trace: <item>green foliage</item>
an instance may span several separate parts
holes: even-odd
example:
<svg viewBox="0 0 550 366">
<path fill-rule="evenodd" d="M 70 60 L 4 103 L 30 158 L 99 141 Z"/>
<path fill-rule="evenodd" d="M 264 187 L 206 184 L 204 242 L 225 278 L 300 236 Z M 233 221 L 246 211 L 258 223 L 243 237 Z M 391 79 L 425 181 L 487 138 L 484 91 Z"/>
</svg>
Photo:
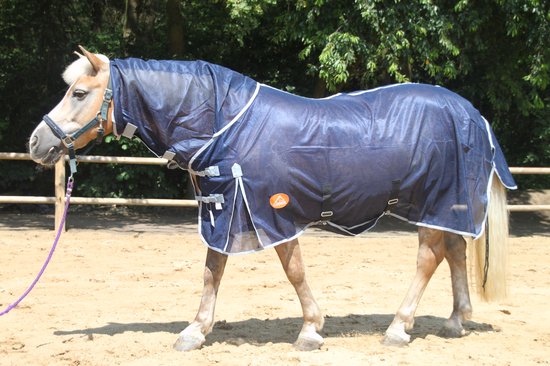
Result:
<svg viewBox="0 0 550 366">
<path fill-rule="evenodd" d="M 427 82 L 449 87 L 472 101 L 492 123 L 510 163 L 514 165 L 548 165 L 550 161 L 549 149 L 550 81 L 550 10 L 549 3 L 535 0 L 527 1 L 498 0 L 482 2 L 464 0 L 453 2 L 421 0 L 411 1 L 387 0 L 325 1 L 304 1 L 287 4 L 291 11 L 281 13 L 275 41 L 284 43 L 289 39 L 300 40 L 303 46 L 298 56 L 307 63 L 306 75 L 319 76 L 331 92 L 373 87 L 394 82 Z M 547 177 L 537 177 L 539 181 L 550 181 Z"/>
<path fill-rule="evenodd" d="M 64 67 L 74 59 L 73 52 L 79 44 L 112 57 L 122 57 L 202 59 L 227 66 L 268 84 L 303 95 L 322 96 L 334 92 L 369 88 L 395 82 L 426 82 L 446 86 L 468 98 L 490 120 L 511 165 L 550 165 L 550 6 L 547 1 L 533 0 L 444 1 L 440 0 L 174 0 L 76 1 L 0 0 L 0 99 L 4 103 L 0 113 L 0 141 L 3 151 L 25 151 L 26 140 L 40 118 L 62 98 L 66 87 L 60 77 Z M 143 166 L 82 164 L 79 168 L 79 189 L 82 195 L 121 196 L 180 196 L 185 189 L 186 174 Z M 0 187 L 5 192 L 37 192 L 51 186 L 51 171 L 36 168 L 30 163 L 2 162 L 0 169 L 3 178 Z M 93 153 L 112 155 L 151 155 L 139 142 L 107 138 Z M 527 184 L 534 186 L 542 181 L 547 186 L 548 178 L 521 178 Z"/>
<path fill-rule="evenodd" d="M 325 46 L 319 56 L 319 61 L 321 65 L 319 72 L 319 76 L 327 83 L 329 90 L 335 90 L 337 86 L 347 81 L 349 74 L 348 69 L 353 65 L 356 60 L 356 55 L 360 42 L 359 37 L 346 33 L 335 32 L 329 35 Z"/>
</svg>

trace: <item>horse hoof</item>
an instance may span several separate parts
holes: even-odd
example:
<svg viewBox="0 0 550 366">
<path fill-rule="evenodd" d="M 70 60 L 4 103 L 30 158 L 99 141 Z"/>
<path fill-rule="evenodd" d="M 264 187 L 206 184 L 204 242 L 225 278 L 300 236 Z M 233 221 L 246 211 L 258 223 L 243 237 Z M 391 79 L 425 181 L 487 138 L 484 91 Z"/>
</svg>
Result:
<svg viewBox="0 0 550 366">
<path fill-rule="evenodd" d="M 404 332 L 386 332 L 384 338 L 381 343 L 387 346 L 400 347 L 407 346 L 410 341 L 410 335 L 409 335 Z"/>
<path fill-rule="evenodd" d="M 205 341 L 205 338 L 201 333 L 200 336 L 187 334 L 180 334 L 180 335 L 173 347 L 175 350 L 183 352 L 199 349 Z"/>
<path fill-rule="evenodd" d="M 293 345 L 294 348 L 300 351 L 311 351 L 320 349 L 324 342 L 323 338 L 319 334 L 315 333 L 304 335 L 300 334 L 300 335 Z"/>
<path fill-rule="evenodd" d="M 466 331 L 462 328 L 449 327 L 445 326 L 438 332 L 438 336 L 444 338 L 459 338 L 465 335 L 466 335 Z"/>
</svg>

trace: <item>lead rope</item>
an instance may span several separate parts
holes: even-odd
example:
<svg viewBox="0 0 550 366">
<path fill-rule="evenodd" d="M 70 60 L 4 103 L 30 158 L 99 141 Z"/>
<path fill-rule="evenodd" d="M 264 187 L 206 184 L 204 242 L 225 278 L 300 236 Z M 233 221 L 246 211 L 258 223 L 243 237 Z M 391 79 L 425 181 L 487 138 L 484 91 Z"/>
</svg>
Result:
<svg viewBox="0 0 550 366">
<path fill-rule="evenodd" d="M 52 257 L 57 245 L 61 235 L 62 229 L 65 223 L 68 210 L 73 187 L 74 181 L 72 174 L 68 179 L 65 200 L 65 205 L 64 212 L 61 219 L 52 247 L 46 260 L 38 274 L 34 280 L 24 293 L 13 303 L 9 305 L 6 309 L 0 312 L 0 316 L 6 314 L 18 305 L 31 291 L 37 283 L 43 274 Z"/>
</svg>

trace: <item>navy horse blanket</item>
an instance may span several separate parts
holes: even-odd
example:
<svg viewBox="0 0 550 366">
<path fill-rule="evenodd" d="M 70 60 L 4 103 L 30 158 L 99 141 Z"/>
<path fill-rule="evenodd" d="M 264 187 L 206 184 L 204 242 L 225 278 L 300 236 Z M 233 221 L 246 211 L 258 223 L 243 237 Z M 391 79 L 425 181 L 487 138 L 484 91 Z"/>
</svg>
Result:
<svg viewBox="0 0 550 366">
<path fill-rule="evenodd" d="M 488 123 L 468 101 L 445 88 L 420 84 L 401 84 L 318 99 L 299 97 L 262 84 L 229 69 L 205 62 L 147 61 L 135 59 L 115 59 L 110 65 L 114 104 L 115 134 L 130 137 L 136 132 L 153 153 L 169 160 L 169 165 L 188 170 L 194 183 L 196 198 L 199 202 L 199 229 L 202 239 L 211 249 L 228 254 L 251 252 L 282 243 L 297 237 L 309 226 L 322 224 L 326 228 L 354 235 L 369 229 L 384 215 L 391 215 L 415 224 L 473 237 L 481 235 L 487 214 L 488 194 L 492 179 L 499 179 L 507 188 L 514 189 L 515 185 L 499 145 Z"/>
</svg>

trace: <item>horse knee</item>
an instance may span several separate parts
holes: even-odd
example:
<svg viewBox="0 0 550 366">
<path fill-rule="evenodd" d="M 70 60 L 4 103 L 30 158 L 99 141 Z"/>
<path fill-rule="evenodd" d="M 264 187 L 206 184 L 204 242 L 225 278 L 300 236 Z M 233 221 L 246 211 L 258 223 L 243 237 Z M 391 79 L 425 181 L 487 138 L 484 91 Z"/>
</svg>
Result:
<svg viewBox="0 0 550 366">
<path fill-rule="evenodd" d="M 288 268 L 285 272 L 286 272 L 287 279 L 295 286 L 299 286 L 301 284 L 305 281 L 305 271 L 303 267 L 299 266 L 293 266 Z"/>
</svg>

